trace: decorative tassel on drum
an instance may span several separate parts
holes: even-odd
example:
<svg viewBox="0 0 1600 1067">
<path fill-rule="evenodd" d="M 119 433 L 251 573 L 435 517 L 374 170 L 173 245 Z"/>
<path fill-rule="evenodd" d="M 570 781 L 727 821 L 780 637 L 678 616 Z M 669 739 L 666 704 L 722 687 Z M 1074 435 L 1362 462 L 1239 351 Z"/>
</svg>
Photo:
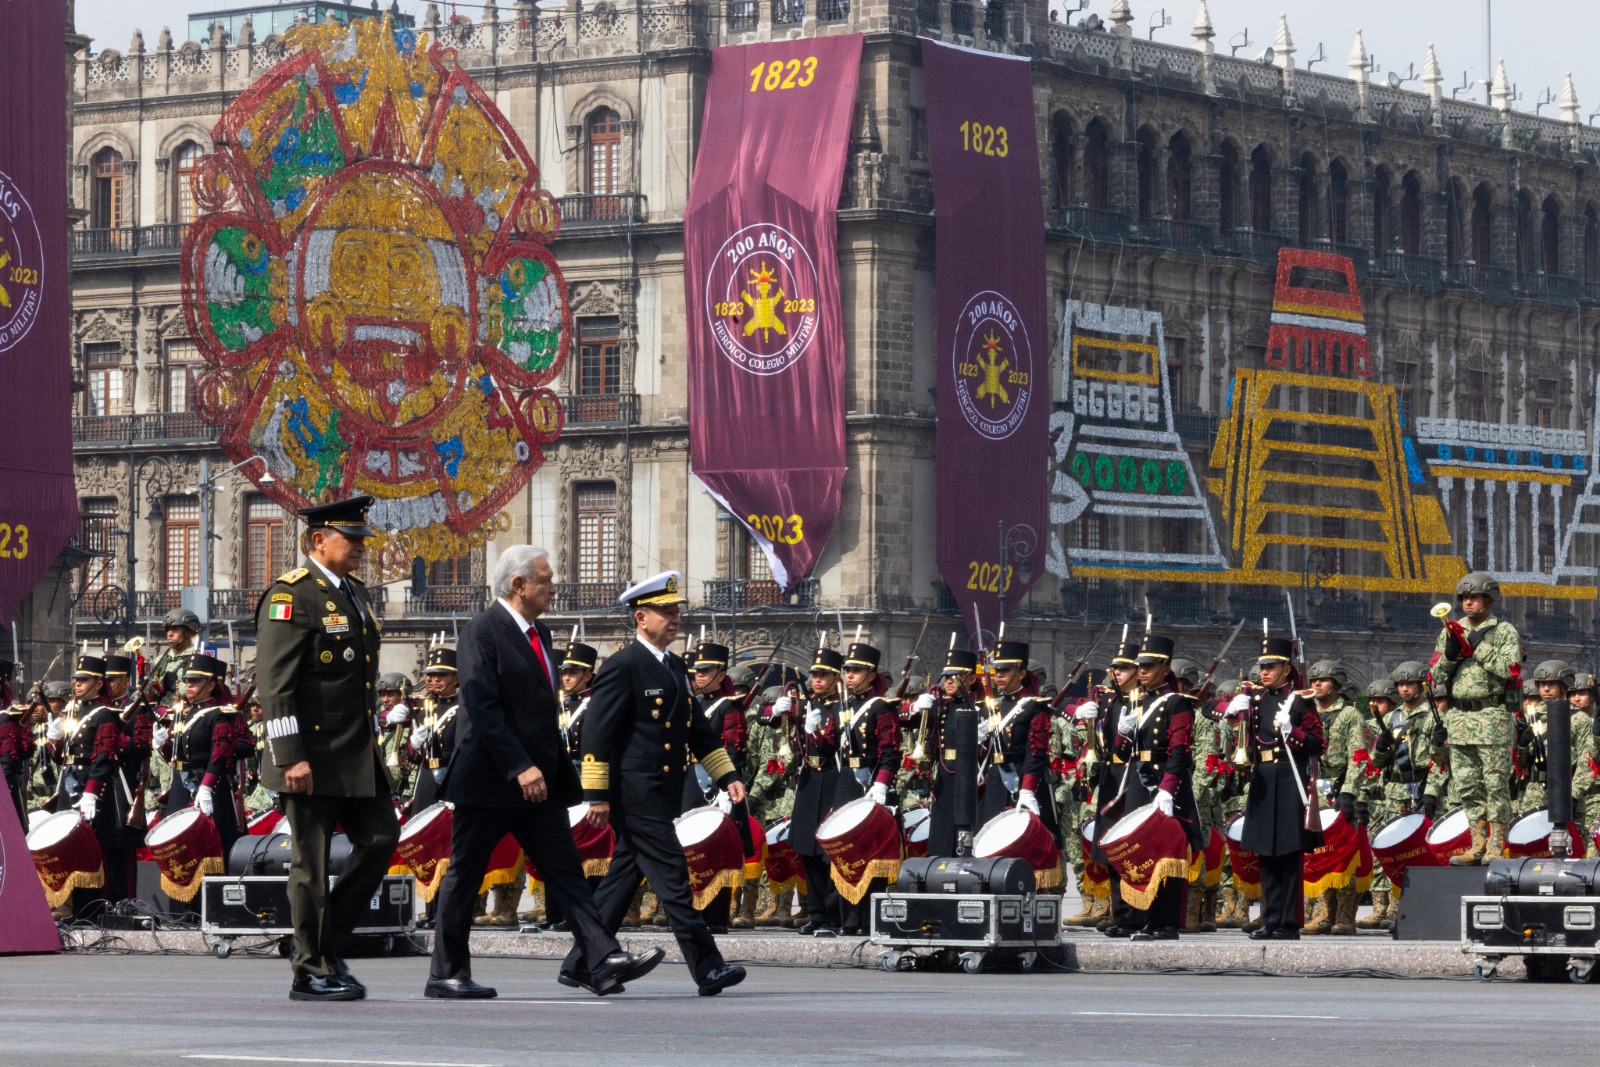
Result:
<svg viewBox="0 0 1600 1067">
<path fill-rule="evenodd" d="M 1302 875 L 1304 894 L 1308 898 L 1318 896 L 1329 890 L 1340 890 L 1356 887 L 1361 860 L 1360 842 L 1356 831 L 1337 808 L 1323 808 L 1318 813 L 1322 825 L 1324 844 L 1316 849 L 1305 854 Z"/>
<path fill-rule="evenodd" d="M 1123 901 L 1135 909 L 1147 909 L 1153 904 L 1164 880 L 1173 878 L 1186 881 L 1190 862 L 1190 852 L 1186 830 L 1178 820 L 1162 813 L 1154 804 L 1149 804 L 1125 816 L 1110 829 L 1101 841 L 1101 847 L 1113 871 L 1119 876 Z"/>
<path fill-rule="evenodd" d="M 1229 822 L 1226 831 L 1226 842 L 1233 879 L 1233 889 L 1247 900 L 1259 900 L 1261 896 L 1259 855 L 1242 847 L 1244 816 L 1240 814 Z"/>
<path fill-rule="evenodd" d="M 706 806 L 689 811 L 674 821 L 674 828 L 685 857 L 689 875 L 694 908 L 703 910 L 723 889 L 739 889 L 746 882 L 744 847 L 737 828 L 728 815 L 715 806 Z"/>
<path fill-rule="evenodd" d="M 904 857 L 904 843 L 898 822 L 888 809 L 867 796 L 846 803 L 827 817 L 817 830 L 817 841 L 831 861 L 831 877 L 842 898 L 851 904 L 858 904 L 867 894 L 874 879 L 896 880 Z"/>
<path fill-rule="evenodd" d="M 145 844 L 158 867 L 162 891 L 174 901 L 188 903 L 198 894 L 204 876 L 225 874 L 221 840 L 213 820 L 195 808 L 186 808 L 160 820 L 145 836 Z"/>
<path fill-rule="evenodd" d="M 91 827 L 76 810 L 53 814 L 40 822 L 27 836 L 27 845 L 45 892 L 47 903 L 53 909 L 65 904 L 75 889 L 100 889 L 106 885 L 102 851 Z"/>
<path fill-rule="evenodd" d="M 797 890 L 803 894 L 806 890 L 803 862 L 798 853 L 788 844 L 790 819 L 786 816 L 767 830 L 765 836 L 765 869 L 771 893 L 777 899 L 792 890 Z"/>
<path fill-rule="evenodd" d="M 496 846 L 491 855 L 488 868 L 478 891 L 478 895 L 488 892 L 493 887 L 514 884 L 521 875 L 525 857 L 521 848 L 514 837 L 508 833 Z"/>
</svg>

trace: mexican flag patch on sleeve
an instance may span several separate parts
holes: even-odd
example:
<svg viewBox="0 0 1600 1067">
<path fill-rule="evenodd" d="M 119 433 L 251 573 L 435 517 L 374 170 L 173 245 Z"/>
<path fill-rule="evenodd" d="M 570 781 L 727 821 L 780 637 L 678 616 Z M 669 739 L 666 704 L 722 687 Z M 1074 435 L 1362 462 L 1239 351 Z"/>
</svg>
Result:
<svg viewBox="0 0 1600 1067">
<path fill-rule="evenodd" d="M 269 606 L 269 619 L 277 621 L 290 621 L 292 614 L 292 603 L 274 603 Z"/>
</svg>

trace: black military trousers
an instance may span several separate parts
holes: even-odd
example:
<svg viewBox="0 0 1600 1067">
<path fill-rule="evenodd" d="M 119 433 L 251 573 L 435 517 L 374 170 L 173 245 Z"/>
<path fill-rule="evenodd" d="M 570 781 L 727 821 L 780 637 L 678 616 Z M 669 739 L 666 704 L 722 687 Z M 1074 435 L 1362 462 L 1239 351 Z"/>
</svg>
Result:
<svg viewBox="0 0 1600 1067">
<path fill-rule="evenodd" d="M 617 846 L 608 872 L 596 893 L 596 901 L 605 930 L 612 935 L 619 929 L 642 878 L 649 880 L 697 984 L 725 962 L 702 916 L 694 909 L 686 860 L 670 819 L 663 814 L 628 812 L 613 822 L 617 835 Z M 599 961 L 585 952 L 582 942 L 577 939 L 562 968 L 584 974 Z"/>
<path fill-rule="evenodd" d="M 1301 914 L 1303 899 L 1302 870 L 1303 853 L 1298 851 L 1274 856 L 1259 855 L 1263 929 L 1299 930 L 1302 920 Z"/>
<path fill-rule="evenodd" d="M 801 855 L 806 881 L 806 906 L 811 922 L 839 929 L 843 923 L 843 902 L 831 877 L 831 861 L 827 855 Z"/>
<path fill-rule="evenodd" d="M 1182 927 L 1185 917 L 1184 912 L 1186 903 L 1187 881 L 1180 878 L 1168 878 L 1163 880 L 1149 908 L 1140 913 L 1144 918 L 1143 929 L 1154 931 L 1167 928 L 1176 929 Z"/>
<path fill-rule="evenodd" d="M 280 797 L 292 837 L 292 856 L 287 888 L 294 936 L 293 973 L 326 976 L 333 973 L 332 960 L 342 955 L 346 941 L 383 881 L 399 836 L 398 823 L 390 796 L 348 797 L 286 793 Z M 330 846 L 336 824 L 346 835 L 353 849 L 344 870 L 330 891 L 328 883 Z"/>
<path fill-rule="evenodd" d="M 473 907 L 492 852 L 508 832 L 513 836 L 541 874 L 550 906 L 559 906 L 587 960 L 599 960 L 619 949 L 612 929 L 606 928 L 583 870 L 564 806 L 554 801 L 514 808 L 459 805 L 454 812 L 450 863 L 441 885 L 436 912 L 435 940 L 429 977 L 437 979 L 470 978 L 471 964 L 468 942 L 472 926 Z"/>
<path fill-rule="evenodd" d="M 1146 910 L 1136 908 L 1123 900 L 1120 890 L 1120 881 L 1114 871 L 1109 879 L 1111 911 L 1114 925 L 1125 930 L 1139 930 L 1145 927 L 1148 918 Z"/>
</svg>

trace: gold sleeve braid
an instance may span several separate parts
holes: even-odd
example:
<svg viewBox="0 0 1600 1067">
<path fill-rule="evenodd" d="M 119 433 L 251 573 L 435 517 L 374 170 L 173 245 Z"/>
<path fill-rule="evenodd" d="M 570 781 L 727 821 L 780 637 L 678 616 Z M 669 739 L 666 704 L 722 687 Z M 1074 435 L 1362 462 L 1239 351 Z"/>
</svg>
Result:
<svg viewBox="0 0 1600 1067">
<path fill-rule="evenodd" d="M 586 791 L 604 791 L 609 789 L 609 764 L 596 760 L 594 755 L 585 755 L 580 765 L 580 780 L 582 788 Z"/>
<path fill-rule="evenodd" d="M 736 773 L 736 769 L 725 748 L 719 747 L 709 753 L 699 761 L 712 780 L 720 782 L 725 776 Z"/>
</svg>

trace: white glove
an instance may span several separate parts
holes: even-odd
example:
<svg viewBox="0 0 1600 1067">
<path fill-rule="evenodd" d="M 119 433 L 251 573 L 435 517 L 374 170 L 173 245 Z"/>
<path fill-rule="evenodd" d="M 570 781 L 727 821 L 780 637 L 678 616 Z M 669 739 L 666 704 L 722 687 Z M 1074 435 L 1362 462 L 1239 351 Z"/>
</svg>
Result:
<svg viewBox="0 0 1600 1067">
<path fill-rule="evenodd" d="M 1022 810 L 1030 812 L 1037 815 L 1041 812 L 1035 791 L 1028 789 L 1023 789 L 1018 792 L 1017 807 Z"/>
<path fill-rule="evenodd" d="M 1289 711 L 1287 707 L 1280 707 L 1274 718 L 1274 723 L 1280 733 L 1287 733 L 1290 728 L 1291 721 Z"/>
<path fill-rule="evenodd" d="M 813 706 L 807 710 L 804 722 L 804 728 L 805 732 L 810 733 L 816 732 L 821 726 L 823 719 L 823 712 L 821 708 Z"/>
<path fill-rule="evenodd" d="M 993 724 L 989 718 L 983 718 L 978 721 L 977 730 L 977 740 L 980 745 L 986 742 L 993 730 Z"/>
<path fill-rule="evenodd" d="M 210 816 L 214 814 L 214 794 L 212 786 L 201 785 L 195 793 L 195 806 L 205 815 Z"/>
<path fill-rule="evenodd" d="M 417 725 L 412 731 L 410 740 L 412 746 L 420 751 L 421 747 L 425 745 L 432 736 L 432 731 L 427 725 Z"/>
<path fill-rule="evenodd" d="M 62 739 L 63 735 L 63 721 L 61 717 L 52 717 L 49 721 L 46 730 L 46 736 L 48 741 L 58 741 Z"/>
<path fill-rule="evenodd" d="M 1249 710 L 1251 702 L 1250 696 L 1244 693 L 1240 693 L 1235 695 L 1226 707 L 1226 716 L 1233 717 L 1243 714 Z"/>
<path fill-rule="evenodd" d="M 886 806 L 888 799 L 888 789 L 886 784 L 881 782 L 875 782 L 868 791 L 868 796 L 877 804 Z"/>
<path fill-rule="evenodd" d="M 97 794 L 85 792 L 75 806 L 85 819 L 92 822 L 96 816 L 98 808 Z"/>
<path fill-rule="evenodd" d="M 932 711 L 936 704 L 936 699 L 932 693 L 925 693 L 918 697 L 914 704 L 914 710 L 920 713 Z"/>
<path fill-rule="evenodd" d="M 1169 792 L 1163 789 L 1159 789 L 1155 795 L 1155 803 L 1157 807 L 1164 815 L 1172 816 L 1174 811 L 1173 795 Z"/>
<path fill-rule="evenodd" d="M 392 726 L 404 723 L 408 720 L 408 711 L 402 706 L 396 706 L 386 713 L 384 720 L 385 726 Z"/>
<path fill-rule="evenodd" d="M 1099 717 L 1100 707 L 1094 701 L 1089 701 L 1079 705 L 1074 713 L 1074 718 L 1079 721 L 1091 721 Z"/>
<path fill-rule="evenodd" d="M 1119 719 L 1118 726 L 1119 733 L 1128 737 L 1133 737 L 1137 730 L 1138 718 L 1132 710 L 1125 710 Z"/>
<path fill-rule="evenodd" d="M 733 805 L 730 798 L 725 790 L 719 790 L 715 799 L 714 804 L 719 810 L 725 814 L 731 814 Z"/>
<path fill-rule="evenodd" d="M 161 724 L 157 723 L 153 728 L 152 733 L 152 747 L 158 750 L 164 747 L 168 742 L 170 738 L 170 732 L 168 728 Z"/>
<path fill-rule="evenodd" d="M 778 698 L 772 705 L 772 716 L 776 717 L 789 715 L 793 710 L 795 702 L 792 697 L 786 695 Z"/>
</svg>

